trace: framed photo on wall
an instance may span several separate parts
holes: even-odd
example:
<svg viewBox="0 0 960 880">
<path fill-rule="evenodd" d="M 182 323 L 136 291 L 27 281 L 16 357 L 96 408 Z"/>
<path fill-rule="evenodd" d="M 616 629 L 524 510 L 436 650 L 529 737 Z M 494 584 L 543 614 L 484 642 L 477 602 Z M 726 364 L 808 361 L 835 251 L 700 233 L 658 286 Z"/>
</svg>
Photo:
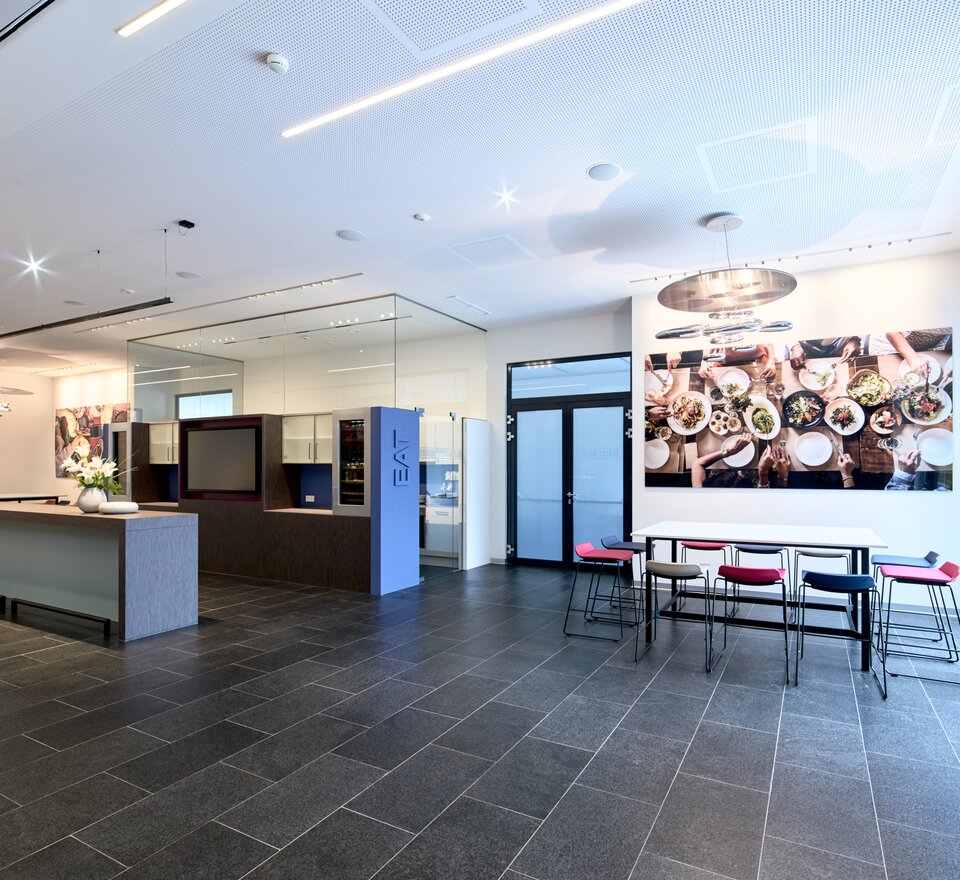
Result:
<svg viewBox="0 0 960 880">
<path fill-rule="evenodd" d="M 953 377 L 952 328 L 932 328 L 760 343 L 717 349 L 657 353 L 645 356 L 645 481 L 647 486 L 914 491 L 945 491 L 953 488 Z"/>
</svg>

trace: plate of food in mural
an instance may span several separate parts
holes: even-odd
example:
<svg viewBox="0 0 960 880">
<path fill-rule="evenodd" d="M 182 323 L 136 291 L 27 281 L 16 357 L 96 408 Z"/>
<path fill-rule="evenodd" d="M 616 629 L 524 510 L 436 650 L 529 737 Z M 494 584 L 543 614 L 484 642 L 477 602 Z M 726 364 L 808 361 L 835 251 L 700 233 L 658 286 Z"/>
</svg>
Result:
<svg viewBox="0 0 960 880">
<path fill-rule="evenodd" d="M 872 407 L 881 405 L 889 399 L 892 391 L 891 383 L 873 370 L 867 369 L 858 371 L 854 374 L 847 386 L 847 395 L 863 406 Z"/>
<path fill-rule="evenodd" d="M 725 370 L 717 376 L 716 383 L 726 397 L 735 397 L 744 393 L 749 389 L 751 381 L 750 377 L 744 370 L 737 368 L 730 368 Z"/>
<path fill-rule="evenodd" d="M 755 443 L 751 442 L 738 452 L 724 457 L 724 461 L 729 467 L 736 468 L 742 468 L 748 466 L 752 461 L 756 451 Z M 722 447 L 725 451 L 730 448 L 740 435 L 728 437 L 724 442 Z"/>
<path fill-rule="evenodd" d="M 922 425 L 936 425 L 946 420 L 952 412 L 952 405 L 951 398 L 942 389 L 934 387 L 919 387 L 901 401 L 901 410 L 906 418 L 915 424 Z"/>
<path fill-rule="evenodd" d="M 851 436 L 862 429 L 866 420 L 865 413 L 862 407 L 855 401 L 849 398 L 841 397 L 828 402 L 825 409 L 825 422 L 833 431 L 842 436 Z"/>
<path fill-rule="evenodd" d="M 758 396 L 752 396 L 750 406 L 745 413 L 745 417 L 748 430 L 761 439 L 771 440 L 777 436 L 781 429 L 781 421 L 780 416 L 773 404 L 765 398 Z"/>
<path fill-rule="evenodd" d="M 903 421 L 903 417 L 900 410 L 891 406 L 885 406 L 875 411 L 870 418 L 870 426 L 873 431 L 879 435 L 884 436 L 893 434 L 901 425 Z"/>
<path fill-rule="evenodd" d="M 670 414 L 667 419 L 669 425 L 677 434 L 688 436 L 699 433 L 708 423 L 711 413 L 711 407 L 708 397 L 702 393 L 694 391 L 687 391 L 678 395 L 672 402 L 670 406 Z"/>
<path fill-rule="evenodd" d="M 940 379 L 941 373 L 941 367 L 938 361 L 929 355 L 918 355 L 918 361 L 926 362 L 927 368 L 926 376 L 907 361 L 903 361 L 900 365 L 899 370 L 899 374 L 905 384 L 909 385 L 914 387 L 927 382 L 936 382 Z"/>
<path fill-rule="evenodd" d="M 645 390 L 648 395 L 652 395 L 656 398 L 661 398 L 666 396 L 673 386 L 674 378 L 672 372 L 665 370 L 645 371 Z"/>
<path fill-rule="evenodd" d="M 822 422 L 825 407 L 822 399 L 816 394 L 806 391 L 796 391 L 785 399 L 783 405 L 783 413 L 787 426 L 795 428 L 809 428 L 817 426 Z"/>
<path fill-rule="evenodd" d="M 828 365 L 814 366 L 809 364 L 801 370 L 798 377 L 801 384 L 805 388 L 812 391 L 819 392 L 823 391 L 834 383 L 836 379 L 836 369 Z"/>
</svg>

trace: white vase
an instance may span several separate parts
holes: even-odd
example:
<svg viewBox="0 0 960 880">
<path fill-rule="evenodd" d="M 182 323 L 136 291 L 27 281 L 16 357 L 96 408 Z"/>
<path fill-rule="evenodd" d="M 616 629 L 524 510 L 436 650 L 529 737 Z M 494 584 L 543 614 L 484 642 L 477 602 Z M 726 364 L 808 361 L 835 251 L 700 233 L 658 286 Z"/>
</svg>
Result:
<svg viewBox="0 0 960 880">
<path fill-rule="evenodd" d="M 78 507 L 85 513 L 98 513 L 99 505 L 108 500 L 106 492 L 102 489 L 91 487 L 87 487 L 82 489 L 76 502 Z"/>
</svg>

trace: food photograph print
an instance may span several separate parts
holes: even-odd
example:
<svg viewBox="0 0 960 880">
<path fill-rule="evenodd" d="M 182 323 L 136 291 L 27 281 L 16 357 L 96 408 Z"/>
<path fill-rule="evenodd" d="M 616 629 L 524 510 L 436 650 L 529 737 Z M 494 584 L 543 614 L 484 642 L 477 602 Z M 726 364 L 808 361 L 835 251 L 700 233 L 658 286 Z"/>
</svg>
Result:
<svg viewBox="0 0 960 880">
<path fill-rule="evenodd" d="M 953 490 L 953 380 L 952 328 L 896 331 L 692 351 L 675 351 L 645 356 L 645 482 L 649 487 L 943 491 Z"/>
</svg>

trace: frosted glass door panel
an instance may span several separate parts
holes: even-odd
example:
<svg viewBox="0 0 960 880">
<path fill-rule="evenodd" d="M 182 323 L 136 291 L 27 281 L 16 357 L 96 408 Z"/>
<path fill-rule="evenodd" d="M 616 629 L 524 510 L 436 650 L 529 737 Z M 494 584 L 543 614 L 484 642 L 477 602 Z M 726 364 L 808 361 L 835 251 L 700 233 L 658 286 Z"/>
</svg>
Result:
<svg viewBox="0 0 960 880">
<path fill-rule="evenodd" d="M 563 561 L 563 503 L 562 431 L 563 413 L 561 409 L 518 412 L 515 432 L 516 442 L 517 541 L 516 554 L 519 558 L 552 561 Z"/>
<path fill-rule="evenodd" d="M 573 409 L 573 530 L 574 544 L 589 541 L 599 548 L 603 536 L 616 535 L 622 538 L 623 530 L 624 457 L 624 411 L 622 406 L 578 408 Z"/>
</svg>

